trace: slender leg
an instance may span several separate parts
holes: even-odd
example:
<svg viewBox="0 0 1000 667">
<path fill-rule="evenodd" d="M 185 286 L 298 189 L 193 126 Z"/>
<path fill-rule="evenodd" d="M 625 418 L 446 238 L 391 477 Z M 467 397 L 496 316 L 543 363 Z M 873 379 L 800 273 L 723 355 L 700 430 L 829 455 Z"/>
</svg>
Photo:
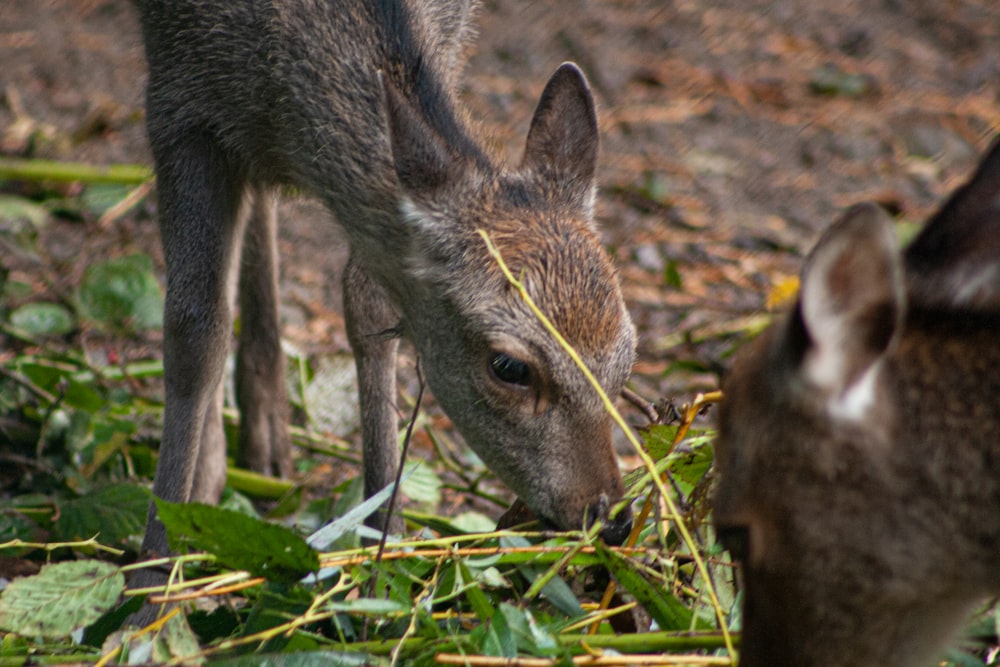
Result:
<svg viewBox="0 0 1000 667">
<path fill-rule="evenodd" d="M 238 464 L 260 473 L 287 476 L 291 471 L 291 452 L 287 426 L 289 417 L 284 356 L 282 352 L 278 309 L 277 194 L 272 190 L 259 186 L 254 188 L 253 206 L 244 238 L 239 284 L 240 330 L 236 372 L 236 388 L 241 417 Z"/>
<path fill-rule="evenodd" d="M 347 332 L 356 360 L 362 421 L 363 454 L 366 498 L 394 481 L 395 473 L 399 463 L 398 434 L 398 415 L 396 407 L 396 354 L 399 340 L 390 331 L 399 324 L 399 316 L 391 306 L 383 290 L 352 258 L 345 269 L 344 280 L 344 298 Z M 381 529 L 385 523 L 385 514 L 380 512 L 370 516 L 369 525 Z M 397 515 L 386 528 L 391 532 L 403 532 L 403 522 Z"/>
<path fill-rule="evenodd" d="M 218 489 L 198 487 L 218 486 L 225 475 L 224 441 L 214 405 L 223 373 L 231 327 L 231 316 L 227 295 L 227 282 L 236 245 L 243 178 L 209 136 L 197 132 L 169 143 L 169 149 L 156 151 L 161 235 L 167 267 L 167 284 L 164 318 L 164 368 L 165 400 L 164 431 L 153 489 L 155 496 L 175 502 L 188 502 L 193 498 L 206 499 Z M 165 529 L 156 518 L 155 505 L 151 505 L 142 549 L 145 556 L 167 554 Z"/>
</svg>

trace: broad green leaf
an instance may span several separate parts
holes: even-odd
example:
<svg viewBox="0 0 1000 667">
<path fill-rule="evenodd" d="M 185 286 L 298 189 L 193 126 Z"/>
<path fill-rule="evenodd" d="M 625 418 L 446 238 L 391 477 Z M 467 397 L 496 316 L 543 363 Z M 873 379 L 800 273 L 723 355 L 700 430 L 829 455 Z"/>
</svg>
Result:
<svg viewBox="0 0 1000 667">
<path fill-rule="evenodd" d="M 163 295 L 153 271 L 152 262 L 147 255 L 134 254 L 91 265 L 86 271 L 77 293 L 77 301 L 84 317 L 105 328 L 118 330 L 127 328 L 148 329 L 162 327 L 163 318 Z"/>
<path fill-rule="evenodd" d="M 44 302 L 35 302 L 26 304 L 12 311 L 9 318 L 12 325 L 27 334 L 34 337 L 55 336 L 62 336 L 73 330 L 76 325 L 73 315 L 66 308 L 59 304 Z"/>
<path fill-rule="evenodd" d="M 94 622 L 115 605 L 125 586 L 124 576 L 115 564 L 91 560 L 81 560 L 45 565 L 37 575 L 15 580 L 8 585 L 0 598 L 0 628 L 23 635 L 55 638 L 65 636 Z"/>
<path fill-rule="evenodd" d="M 451 519 L 451 524 L 456 528 L 466 533 L 485 533 L 495 530 L 497 521 L 479 512 L 469 511 L 460 514 Z"/>
<path fill-rule="evenodd" d="M 431 510 L 436 510 L 441 501 L 441 480 L 433 468 L 426 464 L 421 464 L 414 467 L 411 475 L 403 481 L 401 491 L 412 501 L 418 503 Z"/>
<path fill-rule="evenodd" d="M 81 197 L 83 205 L 89 212 L 97 216 L 101 215 L 127 198 L 135 187 L 131 185 L 112 183 L 94 183 L 87 186 L 83 192 Z"/>
<path fill-rule="evenodd" d="M 49 217 L 48 210 L 24 198 L 10 195 L 0 195 L 0 238 L 9 239 L 10 246 L 29 255 L 35 255 L 39 231 L 47 225 Z"/>
<path fill-rule="evenodd" d="M 653 425 L 647 431 L 644 438 L 644 443 L 650 456 L 654 461 L 658 461 L 664 457 L 672 449 L 674 439 L 678 429 L 678 425 Z"/>
<path fill-rule="evenodd" d="M 151 496 L 147 489 L 134 485 L 120 484 L 111 486 L 66 502 L 60 505 L 59 517 L 53 525 L 53 537 L 59 541 L 87 539 L 96 535 L 102 544 L 121 547 L 130 539 L 142 535 Z"/>
<path fill-rule="evenodd" d="M 687 630 L 691 628 L 692 611 L 660 586 L 650 582 L 632 564 L 629 560 L 598 542 L 595 545 L 597 553 L 615 579 L 645 608 L 656 621 L 662 630 Z"/>
<path fill-rule="evenodd" d="M 270 523 L 239 513 L 202 504 L 177 504 L 155 499 L 159 517 L 166 527 L 172 548 L 179 550 L 183 548 L 204 551 L 215 555 L 220 563 L 237 570 L 245 570 L 273 581 L 294 582 L 319 568 L 318 554 L 301 537 L 286 527 Z"/>
</svg>

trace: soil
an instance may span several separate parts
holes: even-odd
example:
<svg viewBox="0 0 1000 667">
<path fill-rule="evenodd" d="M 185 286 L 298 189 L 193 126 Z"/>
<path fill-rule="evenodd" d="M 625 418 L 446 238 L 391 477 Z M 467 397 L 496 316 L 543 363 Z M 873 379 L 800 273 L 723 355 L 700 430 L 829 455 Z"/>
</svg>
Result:
<svg viewBox="0 0 1000 667">
<path fill-rule="evenodd" d="M 587 72 L 599 104 L 601 135 L 599 222 L 619 265 L 625 293 L 641 337 L 634 387 L 646 397 L 687 399 L 696 391 L 716 388 L 728 354 L 784 278 L 796 274 L 808 247 L 845 206 L 875 199 L 907 221 L 922 221 L 965 176 L 1000 129 L 1000 4 L 993 0 L 826 0 L 607 0 L 486 0 L 479 19 L 480 31 L 463 78 L 463 100 L 510 157 L 517 160 L 533 107 L 549 74 L 564 60 L 575 60 Z M 0 153 L 96 163 L 151 163 L 143 127 L 144 64 L 134 3 L 124 0 L 4 0 L 0 20 Z M 339 275 L 345 254 L 339 233 L 317 204 L 297 200 L 282 205 L 283 315 L 288 339 L 308 351 L 347 350 L 339 308 Z M 61 221 L 49 231 L 48 247 L 65 261 L 67 286 L 91 259 L 143 249 L 162 266 L 151 199 L 104 228 L 91 221 Z"/>
</svg>

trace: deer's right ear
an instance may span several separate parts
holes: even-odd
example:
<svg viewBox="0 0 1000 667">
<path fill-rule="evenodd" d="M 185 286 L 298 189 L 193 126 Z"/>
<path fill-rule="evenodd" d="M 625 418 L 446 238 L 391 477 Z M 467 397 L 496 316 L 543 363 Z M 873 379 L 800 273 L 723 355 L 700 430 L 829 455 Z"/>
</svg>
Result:
<svg viewBox="0 0 1000 667">
<path fill-rule="evenodd" d="M 852 208 L 824 234 L 809 257 L 803 270 L 798 316 L 805 330 L 806 338 L 801 370 L 810 384 L 826 392 L 833 402 L 831 406 L 849 416 L 858 417 L 868 407 L 871 386 L 878 364 L 895 339 L 905 310 L 901 256 L 889 217 L 874 204 L 864 204 Z"/>
<path fill-rule="evenodd" d="M 582 71 L 574 63 L 564 63 L 554 73 L 545 87 L 535 111 L 527 137 L 522 166 L 550 176 L 560 181 L 564 194 L 575 204 L 592 210 L 594 195 L 594 181 L 599 142 L 596 112 L 590 88 Z"/>
<path fill-rule="evenodd" d="M 378 77 L 383 88 L 391 148 L 395 171 L 401 184 L 410 192 L 424 192 L 432 190 L 445 183 L 451 175 L 455 162 L 443 140 L 421 117 L 406 98 L 381 71 Z"/>
</svg>

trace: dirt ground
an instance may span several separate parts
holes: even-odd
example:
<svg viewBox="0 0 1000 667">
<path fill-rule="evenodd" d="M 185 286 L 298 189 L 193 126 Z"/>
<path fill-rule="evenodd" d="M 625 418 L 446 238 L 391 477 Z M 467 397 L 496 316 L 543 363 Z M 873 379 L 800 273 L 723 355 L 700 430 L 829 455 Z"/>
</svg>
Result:
<svg viewBox="0 0 1000 667">
<path fill-rule="evenodd" d="M 803 254 L 843 207 L 874 198 L 911 221 L 921 221 L 968 173 L 1000 126 L 1000 4 L 994 0 L 826 0 L 486 0 L 479 19 L 480 35 L 464 75 L 463 98 L 512 159 L 518 158 L 533 107 L 549 74 L 565 59 L 580 63 L 593 84 L 601 116 L 599 221 L 621 269 L 626 297 L 641 334 L 635 386 L 645 396 L 686 398 L 695 390 L 715 388 L 727 352 L 780 277 L 797 273 Z M 124 0 L 2 0 L 0 18 L 0 153 L 92 162 L 151 162 L 141 119 L 145 73 L 134 3 Z M 283 314 L 288 338 L 308 350 L 347 349 L 339 307 L 339 271 L 345 254 L 334 226 L 314 203 L 283 204 Z M 67 282 L 92 258 L 142 248 L 160 261 L 152 201 L 107 229 L 79 223 L 59 224 L 50 243 L 68 261 Z"/>
</svg>

